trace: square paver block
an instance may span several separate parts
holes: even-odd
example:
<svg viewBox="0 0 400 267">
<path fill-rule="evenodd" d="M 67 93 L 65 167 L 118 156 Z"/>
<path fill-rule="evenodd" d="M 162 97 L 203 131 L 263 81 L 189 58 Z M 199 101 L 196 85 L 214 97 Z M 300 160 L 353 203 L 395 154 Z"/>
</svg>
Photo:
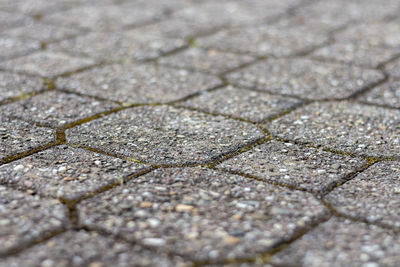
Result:
<svg viewBox="0 0 400 267">
<path fill-rule="evenodd" d="M 11 37 L 5 36 L 0 36 L 0 60 L 6 60 L 6 59 L 27 54 L 30 52 L 40 49 L 40 42 L 32 39 L 22 38 Z M 4 69 L 4 64 L 0 61 L 0 69 Z"/>
<path fill-rule="evenodd" d="M 169 38 L 165 37 L 138 29 L 122 32 L 92 33 L 72 39 L 65 40 L 48 46 L 53 50 L 62 50 L 72 52 L 78 54 L 84 54 L 93 58 L 104 61 L 113 61 L 120 60 L 124 61 L 141 60 L 145 60 L 155 58 L 164 54 L 185 46 L 184 40 L 176 38 Z"/>
<path fill-rule="evenodd" d="M 392 231 L 383 229 L 378 227 L 356 222 L 333 218 L 300 238 L 284 250 L 274 255 L 270 262 L 275 266 L 303 266 L 318 267 L 341 266 L 397 266 L 400 259 L 398 251 L 400 250 L 400 236 Z"/>
<path fill-rule="evenodd" d="M 22 247 L 30 242 L 43 238 L 61 230 L 65 227 L 67 218 L 65 208 L 58 200 L 42 199 L 38 196 L 33 196 L 1 186 L 0 187 L 0 221 L 1 225 L 0 230 L 0 256 L 3 256 L 14 249 Z"/>
<path fill-rule="evenodd" d="M 138 160 L 154 164 L 187 164 L 212 161 L 220 156 L 261 139 L 265 135 L 255 126 L 248 123 L 225 118 L 220 116 L 211 116 L 199 112 L 166 106 L 142 106 L 124 110 L 70 129 L 66 131 L 68 142 L 96 148 L 121 155 L 132 157 Z"/>
<path fill-rule="evenodd" d="M 40 23 L 28 23 L 24 25 L 16 28 L 12 28 L 4 32 L 4 34 L 9 36 L 30 38 L 44 42 L 54 41 L 61 40 L 66 38 L 70 38 L 79 34 L 81 32 L 75 29 L 57 26 L 44 24 Z"/>
<path fill-rule="evenodd" d="M 166 102 L 175 101 L 201 91 L 213 88 L 222 84 L 218 78 L 213 76 L 199 73 L 194 73 L 181 69 L 175 69 L 164 66 L 159 66 L 152 64 L 112 64 L 75 74 L 64 78 L 60 78 L 56 80 L 56 85 L 61 88 L 71 91 L 104 98 L 125 103 L 145 103 Z"/>
<path fill-rule="evenodd" d="M 13 119 L 9 118 L 3 114 L 0 114 L 0 162 L 8 157 L 21 153 L 46 145 L 50 143 L 55 142 L 55 136 L 53 130 L 48 128 L 42 127 L 38 127 L 25 122 L 18 119 Z"/>
<path fill-rule="evenodd" d="M 260 122 L 277 115 L 291 108 L 295 107 L 301 103 L 301 101 L 290 97 L 283 97 L 260 92 L 253 91 L 229 86 L 224 88 L 209 92 L 205 92 L 196 97 L 179 104 L 181 106 L 195 108 L 208 112 L 221 114 L 253 121 L 254 122 Z"/>
<path fill-rule="evenodd" d="M 326 196 L 326 200 L 330 202 L 335 209 L 342 213 L 355 218 L 363 218 L 372 223 L 382 223 L 400 229 L 400 212 L 399 208 L 400 202 L 399 196 L 400 192 L 400 162 L 379 162 L 369 168 L 365 171 L 359 174 L 352 180 L 337 188 Z"/>
<path fill-rule="evenodd" d="M 359 65 L 365 67 L 376 68 L 382 64 L 388 61 L 400 53 L 400 48 L 396 48 L 386 47 L 379 45 L 373 45 L 365 43 L 339 42 L 319 49 L 315 51 L 311 56 L 315 58 L 333 61 L 339 61 L 351 64 Z"/>
<path fill-rule="evenodd" d="M 312 148 L 302 147 L 288 143 L 283 143 L 275 141 L 270 141 L 255 148 L 221 163 L 217 168 L 233 172 L 246 174 L 269 181 L 285 184 L 317 193 L 322 191 L 333 183 L 338 182 L 347 175 L 356 171 L 368 163 L 364 160 L 359 158 L 352 158 L 348 156 L 335 154 Z"/>
<path fill-rule="evenodd" d="M 364 102 L 376 104 L 395 108 L 400 108 L 400 81 L 389 81 L 385 83 L 378 86 L 374 88 L 369 92 L 365 95 L 360 98 L 361 101 Z"/>
<path fill-rule="evenodd" d="M 35 122 L 45 126 L 56 127 L 64 126 L 102 112 L 110 110 L 120 106 L 111 102 L 109 102 L 96 100 L 89 97 L 80 96 L 54 91 L 43 93 L 30 98 L 18 101 L 11 104 L 0 107 L 0 112 L 7 115 L 31 122 Z"/>
<path fill-rule="evenodd" d="M 295 58 L 291 59 L 270 59 L 250 66 L 232 73 L 227 76 L 228 80 L 235 85 L 262 90 L 273 93 L 295 96 L 310 100 L 335 99 L 347 98 L 357 92 L 382 80 L 384 77 L 380 71 L 335 63 L 330 63 L 302 58 Z"/>
<path fill-rule="evenodd" d="M 385 70 L 389 75 L 391 77 L 396 79 L 400 79 L 400 58 L 398 58 L 398 59 L 390 63 L 385 66 Z"/>
<path fill-rule="evenodd" d="M 304 52 L 322 44 L 328 40 L 327 36 L 324 32 L 310 30 L 304 25 L 298 25 L 294 24 L 286 25 L 280 25 L 273 24 L 267 25 L 235 28 L 229 30 L 223 30 L 209 36 L 196 39 L 197 43 L 200 47 L 213 48 L 223 51 L 227 51 L 250 54 L 265 56 L 265 55 L 286 56 Z"/>
<path fill-rule="evenodd" d="M 83 231 L 68 231 L 26 250 L 22 253 L 18 255 L 9 257 L 3 261 L 4 266 L 14 267 L 23 266 L 88 266 L 93 267 L 112 266 L 179 266 L 177 267 L 192 266 L 179 257 L 169 257 L 161 253 L 144 249 L 136 245 L 131 245 L 125 242 L 113 240 L 112 238 L 102 236 L 94 232 L 87 232 Z"/>
<path fill-rule="evenodd" d="M 8 99 L 9 99 L 25 95 L 31 93 L 40 91 L 45 89 L 44 83 L 42 79 L 37 77 L 33 77 L 12 73 L 4 72 L 0 71 L 0 103 Z"/>
<path fill-rule="evenodd" d="M 130 240 L 167 251 L 176 252 L 197 260 L 246 257 L 268 250 L 276 243 L 290 237 L 296 231 L 326 214 L 325 208 L 310 194 L 299 191 L 292 191 L 235 175 L 227 174 L 205 168 L 188 168 L 186 169 L 160 169 L 130 181 L 127 185 L 106 192 L 78 205 L 79 215 L 83 223 L 91 227 L 97 227 L 109 232 L 118 232 Z"/>
<path fill-rule="evenodd" d="M 0 70 L 1 68 L 13 71 L 27 73 L 35 75 L 39 75 L 45 77 L 52 77 L 76 71 L 94 64 L 94 60 L 88 58 L 82 57 L 75 57 L 58 52 L 54 53 L 54 52 L 41 51 L 30 55 L 6 61 L 0 64 Z"/>
<path fill-rule="evenodd" d="M 73 148 L 63 145 L 61 145 L 29 156 L 5 165 L 0 166 L 0 182 L 6 184 L 12 184 L 24 189 L 28 189 L 46 196 L 57 197 L 61 197 L 65 199 L 75 199 L 89 195 L 94 192 L 99 191 L 109 185 L 113 184 L 122 183 L 127 176 L 137 174 L 147 170 L 146 166 L 120 159 L 77 148 Z"/>
<path fill-rule="evenodd" d="M 272 135 L 281 138 L 288 139 L 304 143 L 311 143 L 332 149 L 362 155 L 367 155 L 377 157 L 400 157 L 400 111 L 396 110 L 344 101 L 345 102 L 338 102 L 314 103 L 303 108 L 297 110 L 266 125 Z"/>
<path fill-rule="evenodd" d="M 198 48 L 191 48 L 180 53 L 171 55 L 171 56 L 164 57 L 159 60 L 159 63 L 165 64 L 181 68 L 207 72 L 217 74 L 225 72 L 239 67 L 252 62 L 256 58 L 249 56 L 245 55 L 241 55 L 228 52 L 223 52 L 211 49 L 212 50 L 206 50 Z"/>
</svg>

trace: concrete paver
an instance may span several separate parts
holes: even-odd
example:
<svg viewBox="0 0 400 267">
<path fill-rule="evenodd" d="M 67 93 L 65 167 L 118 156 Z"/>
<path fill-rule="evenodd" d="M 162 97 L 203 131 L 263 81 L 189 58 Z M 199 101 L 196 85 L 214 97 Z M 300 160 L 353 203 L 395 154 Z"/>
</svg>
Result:
<svg viewBox="0 0 400 267">
<path fill-rule="evenodd" d="M 18 97 L 23 95 L 39 91 L 45 89 L 43 80 L 37 77 L 32 77 L 13 73 L 5 72 L 0 71 L 0 103 L 8 99 Z"/>
<path fill-rule="evenodd" d="M 361 97 L 360 96 L 360 101 L 370 103 L 387 106 L 387 107 L 400 108 L 400 81 L 389 81 L 385 83 L 374 88 L 368 93 Z"/>
<path fill-rule="evenodd" d="M 32 39 L 22 38 L 9 37 L 4 35 L 0 35 L 0 60 L 4 61 L 5 60 L 14 57 L 21 56 L 29 52 L 31 52 L 40 49 L 40 43 L 37 41 Z M 1 63 L 0 68 L 1 69 L 5 68 L 4 67 L 3 63 Z"/>
</svg>

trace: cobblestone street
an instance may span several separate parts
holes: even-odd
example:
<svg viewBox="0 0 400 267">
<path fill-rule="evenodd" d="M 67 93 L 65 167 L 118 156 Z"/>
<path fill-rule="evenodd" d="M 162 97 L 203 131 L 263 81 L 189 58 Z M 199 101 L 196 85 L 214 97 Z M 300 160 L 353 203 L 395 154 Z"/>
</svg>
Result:
<svg viewBox="0 0 400 267">
<path fill-rule="evenodd" d="M 0 267 L 139 266 L 282 266 L 327 267 L 335 266 L 396 267 L 400 265 L 400 0 L 0 0 Z"/>
</svg>

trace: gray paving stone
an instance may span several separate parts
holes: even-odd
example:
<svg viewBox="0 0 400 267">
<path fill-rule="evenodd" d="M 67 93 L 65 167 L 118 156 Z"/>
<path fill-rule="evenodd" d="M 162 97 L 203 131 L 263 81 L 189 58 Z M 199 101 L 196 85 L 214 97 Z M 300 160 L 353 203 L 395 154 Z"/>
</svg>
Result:
<svg viewBox="0 0 400 267">
<path fill-rule="evenodd" d="M 30 98 L 18 101 L 0 108 L 0 112 L 7 115 L 31 122 L 35 122 L 44 125 L 52 127 L 59 127 L 94 115 L 120 106 L 111 102 L 100 101 L 87 97 L 73 95 L 55 91 L 52 91 L 34 96 Z"/>
<path fill-rule="evenodd" d="M 378 157 L 398 157 L 400 154 L 400 141 L 399 137 L 400 129 L 400 111 L 350 102 L 342 101 L 344 102 L 336 102 L 314 103 L 303 108 L 297 110 L 266 125 L 266 128 L 275 136 L 300 142 L 311 143 L 337 150 L 345 151 L 345 152 Z"/>
<path fill-rule="evenodd" d="M 288 24 L 285 21 L 284 25 L 275 24 L 246 27 L 234 28 L 230 30 L 223 30 L 209 36 L 198 38 L 196 41 L 199 46 L 209 48 L 217 49 L 223 51 L 227 51 L 250 54 L 265 56 L 265 55 L 282 56 L 287 56 L 307 51 L 329 40 L 326 34 L 322 32 L 310 30 L 307 25 Z"/>
<path fill-rule="evenodd" d="M 42 79 L 36 77 L 32 77 L 13 73 L 3 72 L 0 71 L 0 102 L 12 98 L 20 96 L 26 94 L 39 91 L 44 89 L 44 84 Z"/>
<path fill-rule="evenodd" d="M 130 181 L 126 186 L 117 188 L 95 197 L 89 201 L 83 201 L 78 207 L 80 217 L 83 223 L 88 225 L 102 228 L 110 232 L 118 232 L 124 235 L 128 239 L 169 251 L 174 251 L 196 259 L 233 258 L 243 256 L 249 257 L 255 253 L 265 251 L 282 239 L 290 237 L 293 232 L 305 226 L 312 221 L 326 214 L 325 208 L 308 193 L 297 191 L 290 191 L 284 188 L 276 187 L 257 181 L 204 168 L 189 168 L 187 169 L 160 169 Z"/>
<path fill-rule="evenodd" d="M 168 102 L 178 100 L 197 92 L 202 91 L 216 87 L 223 83 L 216 77 L 199 73 L 194 73 L 181 69 L 174 69 L 164 66 L 159 66 L 152 64 L 114 64 L 96 68 L 64 78 L 60 78 L 56 80 L 57 86 L 72 91 L 89 95 L 103 97 L 109 99 L 126 103 L 143 103 Z"/>
<path fill-rule="evenodd" d="M 375 226 L 371 226 L 361 223 L 353 222 L 341 219 L 334 218 L 323 224 L 311 232 L 305 235 L 287 248 L 272 257 L 271 263 L 275 266 L 304 266 L 317 267 L 340 266 L 397 266 L 400 259 L 398 252 L 400 248 L 400 236 L 392 231 L 382 229 Z"/>
<path fill-rule="evenodd" d="M 177 67 L 206 72 L 217 74 L 228 71 L 241 66 L 249 63 L 255 60 L 255 58 L 250 56 L 244 55 L 240 55 L 232 53 L 219 51 L 211 49 L 212 50 L 207 50 L 196 48 L 192 48 L 182 52 L 158 59 L 161 64 L 165 64 Z"/>
<path fill-rule="evenodd" d="M 0 222 L 1 226 L 0 231 L 0 255 L 2 256 L 12 249 L 20 247 L 28 242 L 39 239 L 39 238 L 60 230 L 65 226 L 67 220 L 64 207 L 56 200 L 49 200 L 41 199 L 37 196 L 33 196 L 10 189 L 0 185 Z"/>
<path fill-rule="evenodd" d="M 168 258 L 168 256 L 161 253 L 157 253 L 146 250 L 136 245 L 131 245 L 122 241 L 116 241 L 109 237 L 105 237 L 93 232 L 77 231 L 69 231 L 28 249 L 22 253 L 16 256 L 12 256 L 3 261 L 0 266 L 16 267 L 23 266 L 57 266 L 61 267 L 74 266 L 87 266 L 91 267 L 112 266 L 190 266 L 190 263 L 178 257 Z"/>
<path fill-rule="evenodd" d="M 338 211 L 347 215 L 358 218 L 363 218 L 370 222 L 377 223 L 382 223 L 400 229 L 400 212 L 398 208 L 400 204 L 399 196 L 400 192 L 400 183 L 399 179 L 400 171 L 400 163 L 396 162 L 379 162 L 369 168 L 365 171 L 359 174 L 352 180 L 337 188 L 329 194 L 326 198 Z"/>
<path fill-rule="evenodd" d="M 61 27 L 52 25 L 48 25 L 40 23 L 27 23 L 19 27 L 12 28 L 8 30 L 4 31 L 4 35 L 12 36 L 17 37 L 24 37 L 33 39 L 38 40 L 44 42 L 55 41 L 64 39 L 72 37 L 77 35 L 81 32 L 72 28 Z"/>
<path fill-rule="evenodd" d="M 7 12 L 4 12 L 0 10 L 0 31 L 6 30 L 13 27 L 17 26 L 25 22 L 30 20 L 29 18 L 23 15 L 15 14 Z M 1 8 L 1 4 L 0 6 Z"/>
<path fill-rule="evenodd" d="M 296 96 L 306 99 L 317 100 L 337 98 L 346 98 L 362 89 L 371 85 L 385 78 L 380 71 L 335 63 L 330 63 L 302 58 L 294 58 L 292 59 L 270 59 L 250 66 L 227 75 L 228 80 L 235 85 L 239 86 L 255 88 L 269 92 L 280 94 Z"/>
<path fill-rule="evenodd" d="M 7 164 L 0 166 L 0 182 L 4 184 L 10 184 L 15 185 L 22 189 L 27 190 L 47 196 L 56 197 L 62 197 L 66 199 L 76 199 L 80 197 L 86 196 L 110 184 L 122 182 L 125 177 L 129 175 L 145 171 L 148 167 L 116 158 L 77 148 L 60 145 Z"/>
<path fill-rule="evenodd" d="M 0 8 L 7 11 L 15 13 L 20 13 L 30 15 L 42 15 L 47 12 L 51 12 L 65 8 L 68 1 L 60 0 L 55 1 L 41 0 L 5 0 L 0 3 Z"/>
<path fill-rule="evenodd" d="M 400 81 L 390 81 L 389 79 L 389 81 L 372 89 L 370 92 L 360 98 L 361 101 L 364 102 L 370 103 L 387 106 L 396 108 L 400 108 Z"/>
<path fill-rule="evenodd" d="M 185 43 L 183 40 L 175 38 L 169 38 L 138 29 L 122 32 L 96 33 L 92 33 L 73 39 L 65 40 L 59 43 L 50 45 L 49 48 L 56 51 L 61 50 L 72 52 L 78 54 L 82 54 L 104 61 L 113 61 L 117 60 L 130 61 L 134 59 L 137 60 L 144 60 L 154 58 L 177 49 L 184 47 Z"/>
<path fill-rule="evenodd" d="M 378 45 L 374 45 L 358 43 L 344 42 L 340 42 L 318 49 L 311 55 L 316 58 L 321 58 L 327 60 L 337 61 L 341 61 L 347 63 L 354 64 L 366 67 L 375 68 L 391 59 L 400 54 L 400 48 L 395 48 L 385 47 Z"/>
<path fill-rule="evenodd" d="M 23 55 L 36 50 L 40 49 L 40 44 L 38 41 L 30 39 L 25 39 L 5 36 L 3 35 L 1 36 L 0 37 L 0 60 L 4 60 L 9 58 Z M 3 63 L 2 65 L 0 62 L 0 68 L 2 68 Z"/>
<path fill-rule="evenodd" d="M 176 164 L 195 163 L 209 161 L 236 148 L 250 143 L 263 137 L 263 133 L 256 127 L 248 123 L 236 121 L 219 116 L 210 116 L 202 113 L 166 106 L 143 106 L 121 111 L 102 118 L 67 130 L 67 138 L 70 143 L 93 147 L 135 158 L 141 161 L 157 164 Z"/>
<path fill-rule="evenodd" d="M 369 23 L 361 23 L 350 27 L 345 30 L 340 32 L 336 34 L 335 38 L 340 41 L 350 41 L 354 43 L 366 43 L 372 45 L 378 45 L 397 48 L 400 46 L 400 36 L 397 34 L 399 30 L 400 26 L 400 22 L 373 22 Z"/>
<path fill-rule="evenodd" d="M 34 126 L 26 122 L 21 121 L 17 119 L 12 119 L 7 117 L 3 114 L 0 114 L 0 161 L 12 155 L 28 151 L 29 150 L 55 141 L 55 137 L 53 132 L 50 128 L 38 127 Z"/>
<path fill-rule="evenodd" d="M 283 143 L 275 141 L 271 141 L 221 163 L 217 168 L 225 170 L 247 174 L 264 179 L 268 181 L 278 182 L 315 192 L 320 192 L 333 182 L 336 182 L 350 173 L 359 169 L 367 163 L 365 160 L 358 158 L 352 158 L 348 156 L 335 154 L 312 148 L 302 147 L 288 143 Z"/>
<path fill-rule="evenodd" d="M 400 59 L 398 59 L 390 63 L 385 66 L 385 71 L 392 77 L 396 79 L 400 79 Z"/>
<path fill-rule="evenodd" d="M 20 72 L 47 77 L 52 77 L 71 72 L 78 70 L 91 65 L 95 63 L 92 59 L 81 57 L 72 57 L 72 56 L 57 52 L 40 51 L 30 55 L 6 61 L 0 64 L 0 68 Z"/>
<path fill-rule="evenodd" d="M 278 96 L 228 86 L 222 89 L 210 92 L 204 92 L 198 96 L 178 104 L 180 106 L 196 108 L 208 112 L 222 114 L 249 120 L 256 122 L 260 122 L 277 115 L 300 104 L 299 100 L 292 98 Z"/>
</svg>

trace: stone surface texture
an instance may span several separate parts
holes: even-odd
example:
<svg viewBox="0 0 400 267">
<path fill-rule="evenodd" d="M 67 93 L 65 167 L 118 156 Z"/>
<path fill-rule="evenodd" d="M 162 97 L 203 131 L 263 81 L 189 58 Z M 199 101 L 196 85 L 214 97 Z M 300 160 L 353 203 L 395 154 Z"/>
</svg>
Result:
<svg viewBox="0 0 400 267">
<path fill-rule="evenodd" d="M 0 267 L 39 266 L 43 267 L 214 266 L 235 266 L 398 267 L 400 246 L 400 0 L 0 0 Z"/>
</svg>

